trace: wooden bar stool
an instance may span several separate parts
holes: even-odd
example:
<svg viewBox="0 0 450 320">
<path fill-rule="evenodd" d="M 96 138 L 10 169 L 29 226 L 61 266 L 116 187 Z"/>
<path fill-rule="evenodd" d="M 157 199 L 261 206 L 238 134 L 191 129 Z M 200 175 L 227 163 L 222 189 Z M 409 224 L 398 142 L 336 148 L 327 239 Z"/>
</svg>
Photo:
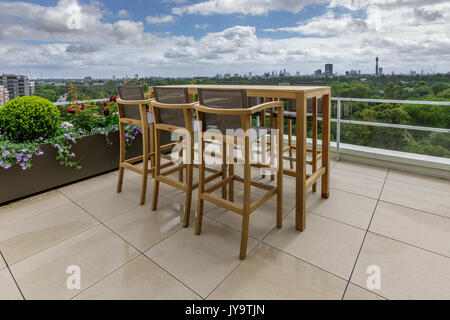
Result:
<svg viewBox="0 0 450 320">
<path fill-rule="evenodd" d="M 322 158 L 322 151 L 318 149 L 317 141 L 318 137 L 318 114 L 322 114 L 322 99 L 313 98 L 307 100 L 307 119 L 312 122 L 312 147 L 307 149 L 308 153 L 312 154 L 311 159 L 307 161 L 307 164 L 312 166 L 312 173 L 315 173 L 317 170 L 317 161 Z M 288 145 L 284 148 L 284 152 L 288 152 L 289 154 L 290 169 L 294 169 L 294 165 L 293 150 L 296 150 L 296 147 L 292 140 L 293 132 L 293 121 L 296 121 L 297 117 L 296 112 L 296 99 L 288 99 L 287 102 L 287 109 L 284 113 L 284 118 L 288 120 Z M 317 188 L 315 183 L 312 188 L 313 192 L 316 192 Z"/>
<path fill-rule="evenodd" d="M 155 170 L 154 189 L 152 205 L 152 210 L 156 210 L 159 196 L 159 187 L 160 183 L 164 183 L 183 191 L 186 193 L 185 206 L 184 227 L 188 227 L 189 223 L 192 199 L 192 192 L 198 187 L 198 183 L 193 184 L 193 169 L 196 165 L 194 162 L 194 136 L 195 126 L 193 120 L 193 106 L 197 103 L 189 103 L 190 98 L 187 89 L 183 88 L 176 88 L 154 87 L 153 90 L 155 98 L 151 105 L 154 116 L 155 156 Z M 164 172 L 160 172 L 163 167 L 161 164 L 162 152 L 166 150 L 172 149 L 177 146 L 181 149 L 171 152 L 177 152 L 181 163 L 170 162 L 171 168 Z M 179 133 L 178 142 L 161 147 L 160 134 L 163 130 L 172 133 Z M 222 172 L 210 169 L 215 173 L 206 179 L 210 181 L 222 176 Z M 178 181 L 168 176 L 176 172 L 179 173 Z M 186 179 L 183 178 L 183 173 L 186 169 Z M 184 148 L 179 146 L 184 143 Z"/>
<path fill-rule="evenodd" d="M 274 169 L 277 175 L 277 186 L 271 186 L 251 180 L 251 152 L 252 144 L 268 132 L 264 130 L 251 130 L 251 116 L 274 107 L 282 115 L 277 119 L 279 128 L 283 128 L 283 102 L 270 102 L 248 108 L 245 90 L 213 89 L 198 89 L 200 104 L 194 107 L 197 111 L 198 120 L 202 122 L 202 128 L 198 131 L 199 139 L 199 156 L 200 166 L 198 200 L 198 210 L 195 234 L 201 234 L 204 201 L 207 201 L 241 215 L 243 219 L 242 228 L 240 254 L 240 259 L 246 258 L 250 214 L 252 213 L 275 195 L 277 196 L 277 210 L 276 223 L 277 227 L 282 228 L 283 151 L 283 134 L 278 135 L 278 168 Z M 205 162 L 203 158 L 203 151 L 205 147 L 205 136 L 211 137 L 222 142 L 224 146 L 222 161 L 229 166 L 229 176 L 224 180 L 218 182 L 207 188 L 205 186 Z M 243 154 L 244 170 L 244 177 L 240 177 L 234 174 L 234 166 L 236 159 L 234 154 L 236 146 L 240 147 Z M 235 180 L 244 184 L 244 204 L 240 206 L 234 203 L 234 184 Z M 268 191 L 264 196 L 252 202 L 250 193 L 252 186 Z M 229 200 L 224 199 L 211 194 L 225 185 L 229 186 Z M 215 133 L 206 132 L 210 128 L 215 128 Z M 268 168 L 263 165 L 258 166 Z"/>
<path fill-rule="evenodd" d="M 140 201 L 141 206 L 145 203 L 147 186 L 147 180 L 148 174 L 153 172 L 153 168 L 149 168 L 148 160 L 154 157 L 153 130 L 153 118 L 152 114 L 147 112 L 146 105 L 150 103 L 151 99 L 145 99 L 144 92 L 142 87 L 128 87 L 122 86 L 118 87 L 119 97 L 117 101 L 119 117 L 120 153 L 119 173 L 117 189 L 118 193 L 122 192 L 124 170 L 127 169 L 142 175 L 142 179 Z M 125 125 L 127 124 L 138 126 L 142 129 L 142 155 L 131 159 L 126 159 L 126 136 Z M 143 161 L 142 167 L 135 165 L 137 163 Z"/>
</svg>

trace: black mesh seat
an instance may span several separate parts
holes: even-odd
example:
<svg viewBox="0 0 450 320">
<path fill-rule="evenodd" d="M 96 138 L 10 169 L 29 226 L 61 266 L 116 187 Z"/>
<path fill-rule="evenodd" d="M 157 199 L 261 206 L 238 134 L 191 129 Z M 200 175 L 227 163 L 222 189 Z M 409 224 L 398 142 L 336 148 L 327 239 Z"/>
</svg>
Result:
<svg viewBox="0 0 450 320">
<path fill-rule="evenodd" d="M 228 89 L 224 90 L 214 89 L 198 89 L 200 104 L 211 108 L 230 109 L 244 109 L 259 104 L 252 98 L 247 98 L 246 90 L 232 90 Z M 241 117 L 233 115 L 205 114 L 203 122 L 203 131 L 210 129 L 218 129 L 223 134 L 231 135 L 233 129 L 234 131 L 233 136 L 242 137 L 242 131 L 238 130 L 242 128 Z M 268 134 L 272 128 L 266 127 L 251 126 L 251 140 L 256 140 Z"/>
<path fill-rule="evenodd" d="M 120 99 L 125 100 L 145 100 L 145 95 L 142 87 L 137 87 L 119 86 L 118 91 Z M 139 105 L 125 105 L 123 110 L 125 118 L 128 118 L 137 120 L 141 120 L 139 108 Z M 154 123 L 153 115 L 151 112 L 148 112 L 147 115 L 148 124 Z"/>
</svg>

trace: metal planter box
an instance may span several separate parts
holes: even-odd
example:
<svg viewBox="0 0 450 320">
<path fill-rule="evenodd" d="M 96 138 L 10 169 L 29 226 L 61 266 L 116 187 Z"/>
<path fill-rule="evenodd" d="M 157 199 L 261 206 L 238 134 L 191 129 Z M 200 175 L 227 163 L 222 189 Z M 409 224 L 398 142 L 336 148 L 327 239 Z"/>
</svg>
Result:
<svg viewBox="0 0 450 320">
<path fill-rule="evenodd" d="M 41 147 L 45 154 L 41 156 L 34 156 L 31 169 L 24 171 L 17 165 L 7 170 L 0 168 L 0 204 L 8 202 L 41 192 L 62 186 L 70 183 L 117 169 L 119 164 L 119 137 L 118 133 L 111 133 L 109 138 L 113 145 L 108 144 L 104 136 L 100 135 L 93 135 L 84 137 L 77 140 L 72 149 L 82 168 L 80 170 L 63 166 L 56 160 L 57 153 L 55 149 L 48 144 L 43 144 Z M 127 148 L 127 157 L 134 157 L 142 154 L 142 141 L 139 135 L 131 146 Z"/>
</svg>

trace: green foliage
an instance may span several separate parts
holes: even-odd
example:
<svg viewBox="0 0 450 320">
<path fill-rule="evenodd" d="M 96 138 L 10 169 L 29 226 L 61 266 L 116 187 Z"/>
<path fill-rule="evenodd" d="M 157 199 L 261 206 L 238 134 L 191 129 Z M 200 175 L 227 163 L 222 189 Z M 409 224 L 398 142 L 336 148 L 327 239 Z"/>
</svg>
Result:
<svg viewBox="0 0 450 320">
<path fill-rule="evenodd" d="M 51 137 L 57 129 L 60 122 L 60 115 L 57 107 L 47 100 L 39 97 L 29 96 L 17 98 L 7 103 L 4 107 L 0 109 L 0 127 L 1 133 L 13 141 L 18 142 L 32 141 L 42 137 L 44 138 Z"/>
</svg>

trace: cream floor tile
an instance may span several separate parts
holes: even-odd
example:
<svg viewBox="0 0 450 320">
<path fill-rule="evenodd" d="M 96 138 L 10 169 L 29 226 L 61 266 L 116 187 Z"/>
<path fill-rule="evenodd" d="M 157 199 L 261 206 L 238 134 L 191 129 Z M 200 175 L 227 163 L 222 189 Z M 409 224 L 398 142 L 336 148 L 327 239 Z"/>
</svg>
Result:
<svg viewBox="0 0 450 320">
<path fill-rule="evenodd" d="M 339 169 L 337 167 L 332 170 L 331 175 L 331 185 L 333 188 L 352 193 L 375 199 L 378 199 L 384 183 L 385 179 L 378 177 L 356 173 Z"/>
<path fill-rule="evenodd" d="M 0 270 L 6 267 L 6 265 L 5 261 L 4 261 L 2 256 L 0 254 Z"/>
<path fill-rule="evenodd" d="M 346 285 L 345 281 L 322 270 L 295 258 L 272 247 L 262 244 L 255 249 L 220 285 L 207 299 L 226 300 L 224 299 L 245 300 L 283 299 L 292 300 L 321 299 L 341 299 Z"/>
<path fill-rule="evenodd" d="M 240 240 L 241 234 L 223 225 L 204 216 L 202 234 L 198 236 L 194 235 L 194 226 L 182 229 L 173 235 L 152 248 L 144 254 L 148 256 L 171 274 L 184 283 L 205 299 L 214 289 L 240 261 L 239 256 Z M 249 237 L 248 242 L 248 253 L 257 245 L 258 242 Z"/>
<path fill-rule="evenodd" d="M 432 188 L 390 180 L 389 179 L 386 183 L 381 196 L 381 200 L 392 203 L 415 209 L 437 214 L 448 217 L 450 218 L 450 201 L 449 192 Z"/>
<path fill-rule="evenodd" d="M 23 299 L 8 269 L 4 269 L 0 270 L 0 300 L 23 300 Z"/>
<path fill-rule="evenodd" d="M 442 179 L 421 175 L 390 169 L 387 179 L 400 182 L 422 186 L 424 187 L 437 189 L 445 191 L 450 194 L 450 181 L 446 179 Z"/>
<path fill-rule="evenodd" d="M 385 299 L 369 291 L 355 285 L 351 283 L 349 283 L 349 284 L 346 291 L 344 296 L 344 300 L 385 300 Z"/>
<path fill-rule="evenodd" d="M 10 268 L 13 273 L 26 299 L 68 299 L 85 289 L 134 258 L 138 255 L 137 251 L 109 230 L 100 225 L 48 249 L 19 262 Z M 81 290 L 71 290 L 67 288 L 67 282 L 74 273 L 67 274 L 68 266 L 79 266 L 81 273 Z"/>
<path fill-rule="evenodd" d="M 374 292 L 388 299 L 450 299 L 450 259 L 436 254 L 401 243 L 391 239 L 375 235 L 369 232 L 366 238 L 354 272 L 351 281 L 361 287 L 365 287 L 369 274 L 366 272 L 369 266 L 378 266 L 380 269 L 381 290 L 374 290 Z"/>
<path fill-rule="evenodd" d="M 78 300 L 196 300 L 201 298 L 146 257 L 142 255 L 125 265 L 74 298 Z"/>
<path fill-rule="evenodd" d="M 277 206 L 276 201 L 268 201 L 263 205 L 250 215 L 249 235 L 259 240 L 261 240 L 276 227 L 276 218 Z M 216 208 L 207 212 L 204 214 L 211 218 L 227 225 L 240 232 L 242 228 L 242 216 L 223 208 Z M 242 205 L 243 203 L 243 191 L 239 191 L 235 196 L 235 203 Z M 283 205 L 283 216 L 286 216 L 295 208 L 288 205 Z M 251 194 L 251 202 L 255 201 L 260 195 Z"/>
<path fill-rule="evenodd" d="M 389 169 L 368 165 L 362 164 L 354 162 L 342 161 L 337 161 L 335 168 L 341 170 L 359 174 L 371 176 L 380 178 L 385 179 Z"/>
<path fill-rule="evenodd" d="M 85 198 L 95 193 L 99 192 L 103 192 L 107 190 L 115 190 L 117 186 L 118 176 L 113 172 L 101 175 L 85 180 L 68 185 L 58 189 L 58 191 L 65 195 L 72 200 L 75 201 Z"/>
<path fill-rule="evenodd" d="M 445 255 L 450 257 L 450 219 L 427 213 L 380 201 L 378 205 L 370 227 L 370 231 L 435 252 Z"/>
<path fill-rule="evenodd" d="M 307 220 L 306 229 L 302 232 L 296 230 L 294 222 L 296 213 L 292 213 L 283 220 L 283 229 L 276 229 L 263 241 L 266 243 L 281 250 L 332 273 L 345 279 L 349 279 L 353 267 L 363 240 L 364 235 L 364 231 L 323 217 L 311 214 L 307 215 Z"/>
<path fill-rule="evenodd" d="M 11 265 L 38 252 L 48 248 L 54 245 L 86 230 L 98 224 L 99 222 L 75 204 L 70 203 L 41 214 L 34 217 L 4 228 L 0 229 L 0 249 L 9 265 Z"/>
<path fill-rule="evenodd" d="M 140 187 L 130 182 L 124 182 L 123 190 L 122 193 L 118 193 L 114 190 L 110 189 L 94 193 L 89 196 L 76 201 L 77 204 L 100 220 L 103 221 L 113 218 L 127 211 L 139 206 L 140 200 Z M 147 191 L 146 205 L 151 204 L 151 192 Z"/>
<path fill-rule="evenodd" d="M 0 228 L 5 227 L 37 215 L 62 205 L 70 203 L 70 200 L 63 195 L 56 191 L 51 191 L 5 205 L 0 206 Z"/>
<path fill-rule="evenodd" d="M 331 188 L 330 192 L 330 196 L 327 200 L 322 198 L 320 192 L 314 193 L 310 193 L 306 203 L 307 203 L 307 210 L 313 213 L 333 219 L 363 229 L 367 229 L 377 202 L 376 200 L 369 198 Z"/>
<path fill-rule="evenodd" d="M 157 211 L 152 211 L 150 205 L 142 206 L 137 207 L 117 217 L 107 221 L 105 224 L 130 243 L 142 252 L 147 250 L 178 230 L 183 227 L 184 215 L 184 208 L 177 203 L 164 198 L 160 197 Z"/>
</svg>

